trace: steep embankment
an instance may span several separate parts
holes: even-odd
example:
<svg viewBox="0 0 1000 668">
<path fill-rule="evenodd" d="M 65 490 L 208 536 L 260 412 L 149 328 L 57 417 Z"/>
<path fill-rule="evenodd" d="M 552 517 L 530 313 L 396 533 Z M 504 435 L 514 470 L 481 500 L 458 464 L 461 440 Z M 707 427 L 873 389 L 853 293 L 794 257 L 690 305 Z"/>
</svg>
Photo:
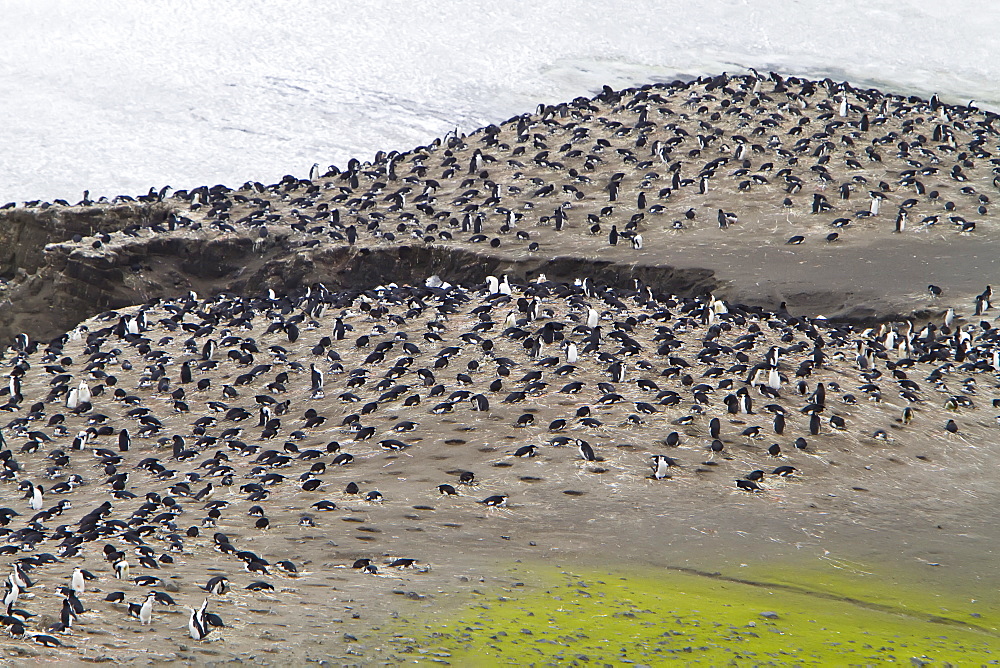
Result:
<svg viewBox="0 0 1000 668">
<path fill-rule="evenodd" d="M 0 265 L 0 276 L 10 277 L 0 303 L 0 340 L 7 340 L 22 331 L 37 339 L 49 339 L 100 312 L 192 291 L 204 294 L 228 293 L 250 295 L 271 289 L 284 294 L 319 282 L 331 289 L 365 289 L 388 282 L 421 283 L 433 273 L 453 282 L 480 283 L 491 273 L 523 278 L 543 273 L 551 279 L 567 281 L 586 276 L 601 284 L 630 287 L 634 278 L 665 293 L 705 295 L 717 287 L 712 270 L 663 266 L 629 266 L 611 261 L 558 256 L 546 257 L 479 253 L 465 248 L 421 245 L 393 244 L 370 247 L 331 245 L 303 249 L 280 232 L 261 239 L 242 229 L 226 232 L 208 229 L 156 230 L 171 212 L 169 205 L 143 205 L 11 211 L 0 212 L 1 247 L 9 249 Z M 130 234 L 117 234 L 105 244 L 97 239 L 73 241 L 74 235 L 97 235 L 121 231 L 132 226 L 140 226 Z"/>
</svg>

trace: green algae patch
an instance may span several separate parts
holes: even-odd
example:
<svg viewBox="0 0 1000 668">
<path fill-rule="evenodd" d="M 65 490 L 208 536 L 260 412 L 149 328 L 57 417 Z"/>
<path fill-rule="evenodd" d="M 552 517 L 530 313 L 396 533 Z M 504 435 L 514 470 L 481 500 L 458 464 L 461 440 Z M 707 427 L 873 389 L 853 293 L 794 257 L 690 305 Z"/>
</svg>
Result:
<svg viewBox="0 0 1000 668">
<path fill-rule="evenodd" d="M 641 573 L 517 568 L 509 574 L 524 581 L 497 591 L 483 592 L 459 611 L 440 611 L 434 619 L 414 617 L 401 624 L 393 643 L 398 655 L 417 662 L 438 662 L 464 666 L 513 665 L 661 665 L 666 661 L 702 665 L 869 665 L 891 663 L 906 665 L 979 665 L 1000 663 L 1000 637 L 992 629 L 930 614 L 903 610 L 857 598 L 844 599 L 787 587 L 668 569 L 646 570 Z"/>
<path fill-rule="evenodd" d="M 957 574 L 943 574 L 934 579 L 929 578 L 924 565 L 923 570 L 893 562 L 872 565 L 827 555 L 812 562 L 797 561 L 785 563 L 751 564 L 738 570 L 739 580 L 781 587 L 820 597 L 841 599 L 863 606 L 909 616 L 930 619 L 942 624 L 968 625 L 1000 636 L 1000 598 L 996 593 L 1000 588 L 1000 581 L 987 582 L 962 580 L 960 570 Z"/>
</svg>

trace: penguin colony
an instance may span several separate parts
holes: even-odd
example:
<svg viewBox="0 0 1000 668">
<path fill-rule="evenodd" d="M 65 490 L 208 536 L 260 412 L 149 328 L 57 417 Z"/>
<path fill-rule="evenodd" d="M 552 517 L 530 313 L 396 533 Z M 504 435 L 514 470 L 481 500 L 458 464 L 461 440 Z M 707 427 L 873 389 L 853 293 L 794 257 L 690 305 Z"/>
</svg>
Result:
<svg viewBox="0 0 1000 668">
<path fill-rule="evenodd" d="M 308 576 L 287 544 L 253 540 L 291 525 L 342 534 L 361 509 L 371 518 L 408 508 L 430 513 L 444 506 L 472 516 L 508 518 L 582 494 L 563 485 L 566 475 L 626 479 L 666 501 L 681 489 L 705 486 L 732 500 L 804 497 L 809 479 L 830 466 L 827 454 L 847 448 L 893 447 L 914 432 L 950 445 L 983 428 L 974 410 L 995 399 L 1000 356 L 989 289 L 939 322 L 852 327 L 700 297 L 669 295 L 637 282 L 630 288 L 499 276 L 461 287 L 434 275 L 424 284 L 332 291 L 319 282 L 295 294 L 180 296 L 101 314 L 49 343 L 19 336 L 3 354 L 0 427 L 3 497 L 0 566 L 7 573 L 2 626 L 12 637 L 70 651 L 93 616 L 199 642 L 240 633 L 245 619 L 213 613 L 213 602 L 259 596 Z M 98 250 L 132 236 L 199 230 L 208 235 L 251 229 L 262 246 L 277 236 L 304 252 L 329 244 L 452 244 L 545 253 L 578 239 L 634 257 L 697 225 L 718 231 L 760 224 L 732 203 L 803 215 L 803 231 L 787 243 L 835 242 L 854 227 L 886 226 L 901 234 L 932 226 L 970 235 L 989 220 L 990 195 L 1000 188 L 995 114 L 840 84 L 753 74 L 649 86 L 577 100 L 420 148 L 273 184 L 152 192 L 139 200 L 173 202 L 179 209 L 166 224 L 75 241 Z M 381 536 L 367 553 L 353 546 L 335 551 L 345 572 L 356 578 L 419 577 L 431 567 L 403 541 Z M 412 457 L 433 460 L 438 474 L 415 494 L 395 473 Z M 196 582 L 174 583 L 168 575 L 176 562 L 216 565 Z M 359 545 L 377 539 L 358 528 Z"/>
<path fill-rule="evenodd" d="M 8 574 L 2 622 L 8 634 L 51 646 L 67 644 L 95 606 L 120 607 L 120 624 L 154 625 L 160 609 L 187 605 L 189 637 L 200 641 L 232 624 L 207 610 L 214 598 L 273 590 L 300 570 L 280 544 L 264 555 L 241 546 L 248 536 L 297 525 L 343 531 L 336 524 L 364 507 L 374 516 L 393 506 L 428 510 L 446 504 L 470 513 L 511 512 L 580 493 L 537 485 L 547 474 L 621 475 L 669 502 L 671 486 L 705 485 L 733 496 L 802 495 L 828 451 L 896 442 L 916 430 L 946 439 L 963 439 L 967 411 L 996 395 L 1000 360 L 1000 331 L 986 322 L 857 329 L 704 299 L 659 295 L 645 285 L 629 290 L 537 280 L 519 286 L 505 276 L 474 287 L 451 286 L 432 276 L 425 286 L 382 286 L 368 291 L 330 292 L 318 284 L 296 297 L 183 297 L 101 314 L 63 336 L 42 345 L 21 335 L 4 355 L 5 394 L 1 478 L 5 487 L 0 557 Z M 218 552 L 232 572 L 187 585 L 183 603 L 162 590 L 175 561 L 214 563 Z M 360 577 L 429 569 L 419 555 L 372 555 L 342 562 Z M 396 489 L 393 463 L 406 458 L 432 458 L 438 473 L 416 496 Z M 479 440 L 477 424 L 487 420 L 505 437 Z M 881 427 L 863 431 L 854 423 L 859 412 Z M 32 625 L 44 612 L 60 620 L 40 629 Z M 23 593 L 45 589 L 24 607 Z M 990 310 L 988 289 L 978 306 Z"/>
<path fill-rule="evenodd" d="M 303 254 L 335 243 L 364 246 L 418 243 L 461 246 L 484 253 L 562 253 L 571 247 L 631 260 L 665 253 L 677 235 L 696 228 L 721 236 L 737 226 L 764 239 L 780 230 L 782 243 L 793 245 L 845 241 L 853 228 L 910 234 L 922 231 L 969 234 L 990 220 L 991 200 L 1000 194 L 1000 160 L 998 114 L 976 108 L 858 88 L 851 84 L 754 73 L 741 76 L 725 75 L 617 91 L 606 88 L 598 96 L 551 106 L 464 135 L 454 134 L 407 152 L 379 152 L 370 163 L 352 159 L 345 168 L 312 169 L 308 180 L 289 176 L 272 185 L 249 181 L 236 190 L 221 185 L 171 192 L 169 186 L 139 197 L 117 196 L 112 202 L 166 202 L 178 208 L 166 223 L 76 239 L 89 248 L 113 247 L 137 236 L 194 230 L 210 236 L 247 230 L 261 249 L 280 240 Z M 31 207 L 70 206 L 66 201 L 24 203 Z M 87 193 L 79 205 L 95 205 Z"/>
</svg>

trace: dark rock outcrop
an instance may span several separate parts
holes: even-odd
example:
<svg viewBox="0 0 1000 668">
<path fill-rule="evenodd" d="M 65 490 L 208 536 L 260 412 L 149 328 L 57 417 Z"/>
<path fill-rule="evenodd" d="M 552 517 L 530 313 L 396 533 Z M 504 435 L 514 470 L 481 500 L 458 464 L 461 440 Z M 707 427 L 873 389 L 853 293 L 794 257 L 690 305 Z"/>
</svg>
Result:
<svg viewBox="0 0 1000 668">
<path fill-rule="evenodd" d="M 119 231 L 131 225 L 146 227 L 163 222 L 171 211 L 171 207 L 161 204 L 122 204 L 110 206 L 100 205 L 81 207 L 17 208 L 0 211 L 0 278 L 13 278 L 19 270 L 29 273 L 36 271 L 44 261 L 44 249 L 47 244 L 69 240 L 75 236 L 86 237 L 99 233 L 109 233 Z"/>
</svg>

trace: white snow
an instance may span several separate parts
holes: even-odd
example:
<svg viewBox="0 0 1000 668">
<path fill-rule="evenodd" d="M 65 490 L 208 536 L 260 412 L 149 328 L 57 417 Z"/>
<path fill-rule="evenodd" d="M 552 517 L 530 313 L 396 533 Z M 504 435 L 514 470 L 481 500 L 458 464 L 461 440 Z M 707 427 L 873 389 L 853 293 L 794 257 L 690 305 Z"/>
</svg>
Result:
<svg viewBox="0 0 1000 668">
<path fill-rule="evenodd" d="M 618 87 L 681 76 L 746 71 L 745 67 L 840 80 L 963 103 L 974 97 L 982 107 L 1000 108 L 1000 59 L 992 48 L 1000 31 L 1000 15 L 988 3 L 903 0 L 892 2 L 769 0 L 644 1 L 540 0 L 525 2 L 486 0 L 357 1 L 299 0 L 293 3 L 240 0 L 136 2 L 132 0 L 16 0 L 4 4 L 0 48 L 0 201 L 63 198 L 76 202 L 87 188 L 92 196 L 141 193 L 168 184 L 176 188 L 257 180 L 272 182 L 287 173 L 306 176 L 312 163 L 344 165 L 350 157 L 370 158 L 376 150 L 409 149 L 457 127 L 464 131 L 551 103 L 595 93 L 603 83 Z"/>
</svg>

